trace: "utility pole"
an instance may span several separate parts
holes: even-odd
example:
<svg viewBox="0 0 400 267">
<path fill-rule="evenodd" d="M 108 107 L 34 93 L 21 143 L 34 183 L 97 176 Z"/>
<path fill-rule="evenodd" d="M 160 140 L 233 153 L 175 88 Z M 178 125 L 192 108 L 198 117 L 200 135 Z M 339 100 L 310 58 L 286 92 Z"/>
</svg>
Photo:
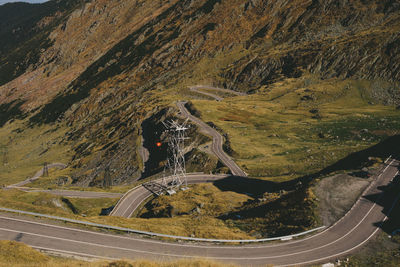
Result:
<svg viewBox="0 0 400 267">
<path fill-rule="evenodd" d="M 188 139 L 185 135 L 185 131 L 189 128 L 187 125 L 188 119 L 186 119 L 181 125 L 176 121 L 172 120 L 167 122 L 163 122 L 164 126 L 165 126 L 168 140 L 168 156 L 167 163 L 165 167 L 168 170 L 164 176 L 163 180 L 163 184 L 167 189 L 167 194 L 173 194 L 177 192 L 175 190 L 184 185 L 183 190 L 187 189 L 187 182 L 185 161 L 184 152 L 184 141 Z M 168 174 L 172 179 L 167 181 Z"/>
<path fill-rule="evenodd" d="M 111 178 L 109 164 L 105 169 L 104 177 L 103 186 L 106 188 L 110 188 L 112 185 L 112 180 Z"/>
<path fill-rule="evenodd" d="M 43 173 L 42 177 L 43 176 L 44 177 L 48 177 L 49 175 L 48 170 L 48 166 L 47 162 L 44 162 Z"/>
<path fill-rule="evenodd" d="M 1 146 L 1 150 L 0 152 L 2 155 L 3 161 L 2 159 L 3 165 L 7 165 L 8 163 L 8 150 L 7 146 Z"/>
</svg>

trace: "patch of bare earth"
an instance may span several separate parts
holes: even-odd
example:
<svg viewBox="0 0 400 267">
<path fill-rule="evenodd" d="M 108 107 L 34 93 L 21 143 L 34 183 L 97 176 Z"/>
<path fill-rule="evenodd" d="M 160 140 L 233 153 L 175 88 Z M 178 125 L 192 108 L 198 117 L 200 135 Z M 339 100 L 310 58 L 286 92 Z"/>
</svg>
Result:
<svg viewBox="0 0 400 267">
<path fill-rule="evenodd" d="M 314 188 L 315 193 L 319 201 L 319 213 L 322 224 L 326 226 L 332 225 L 334 223 L 343 216 L 350 210 L 367 186 L 371 183 L 373 178 L 361 178 L 349 175 L 350 174 L 339 174 L 322 179 Z"/>
</svg>

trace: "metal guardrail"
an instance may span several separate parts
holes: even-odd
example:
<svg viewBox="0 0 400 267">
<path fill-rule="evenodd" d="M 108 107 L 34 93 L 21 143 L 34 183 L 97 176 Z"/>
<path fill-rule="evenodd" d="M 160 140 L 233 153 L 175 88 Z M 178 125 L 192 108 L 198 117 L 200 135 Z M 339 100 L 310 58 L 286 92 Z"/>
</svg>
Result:
<svg viewBox="0 0 400 267">
<path fill-rule="evenodd" d="M 292 239 L 292 238 L 308 234 L 317 231 L 324 229 L 327 226 L 323 226 L 300 233 L 285 236 L 269 238 L 260 239 L 238 240 L 211 239 L 203 238 L 198 238 L 179 236 L 164 234 L 150 232 L 121 227 L 100 224 L 78 220 L 56 216 L 18 210 L 0 207 L 0 211 L 4 211 L 40 217 L 78 224 L 100 228 L 103 228 L 113 230 L 123 231 L 123 232 L 139 234 L 150 236 L 169 238 L 182 240 L 193 241 L 207 242 L 226 243 L 251 243 L 272 241 L 279 240 L 283 241 Z"/>
</svg>

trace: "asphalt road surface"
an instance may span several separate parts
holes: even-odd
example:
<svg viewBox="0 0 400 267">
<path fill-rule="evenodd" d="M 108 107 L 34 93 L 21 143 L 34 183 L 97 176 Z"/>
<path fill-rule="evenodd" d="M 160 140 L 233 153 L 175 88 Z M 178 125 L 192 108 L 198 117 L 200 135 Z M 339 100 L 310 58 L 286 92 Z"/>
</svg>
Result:
<svg viewBox="0 0 400 267">
<path fill-rule="evenodd" d="M 51 194 L 65 197 L 80 198 L 119 198 L 123 196 L 123 194 L 119 193 L 100 192 L 90 191 L 83 191 L 63 190 L 50 190 L 32 189 L 30 190 L 22 189 L 23 191 L 32 192 L 42 192 Z"/>
<path fill-rule="evenodd" d="M 383 212 L 383 207 L 375 203 L 380 203 L 386 207 L 386 214 L 390 213 L 390 209 L 398 200 L 399 196 L 394 197 L 382 194 L 381 187 L 389 183 L 398 172 L 399 163 L 397 160 L 389 159 L 379 175 L 375 176 L 375 180 L 366 190 L 363 195 L 368 196 L 375 195 L 379 196 L 375 202 L 367 200 L 367 198 L 361 197 L 347 214 L 340 220 L 332 226 L 317 234 L 301 239 L 272 244 L 266 244 L 239 246 L 209 245 L 190 243 L 173 243 L 136 237 L 122 236 L 76 229 L 68 227 L 46 223 L 36 222 L 29 218 L 0 214 L 0 239 L 16 240 L 21 241 L 38 249 L 46 250 L 86 257 L 121 258 L 129 258 L 133 259 L 150 258 L 161 260 L 173 260 L 179 258 L 196 258 L 201 257 L 244 265 L 257 265 L 272 264 L 285 266 L 290 265 L 302 265 L 327 262 L 351 253 L 363 245 L 376 235 L 379 229 L 376 225 L 385 220 L 386 216 Z"/>
<path fill-rule="evenodd" d="M 210 126 L 198 118 L 190 114 L 190 112 L 186 109 L 185 104 L 187 102 L 177 102 L 177 105 L 183 117 L 188 118 L 198 126 L 201 132 L 212 137 L 213 139 L 211 150 L 220 160 L 224 165 L 228 167 L 233 175 L 246 177 L 247 175 L 223 150 L 223 136 Z"/>
<path fill-rule="evenodd" d="M 207 89 L 221 92 L 225 93 L 234 94 L 232 95 L 243 96 L 247 94 L 240 92 L 238 92 L 233 90 L 220 88 L 202 85 L 197 85 L 189 88 L 190 91 L 205 95 L 213 98 L 218 101 L 222 101 L 223 99 L 224 98 L 220 96 L 212 93 L 200 90 L 201 89 Z"/>
</svg>

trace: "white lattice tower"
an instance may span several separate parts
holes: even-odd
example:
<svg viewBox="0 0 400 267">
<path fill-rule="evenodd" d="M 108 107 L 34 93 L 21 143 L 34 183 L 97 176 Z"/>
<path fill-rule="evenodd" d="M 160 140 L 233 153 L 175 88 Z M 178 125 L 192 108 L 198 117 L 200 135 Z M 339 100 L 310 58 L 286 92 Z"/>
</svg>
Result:
<svg viewBox="0 0 400 267">
<path fill-rule="evenodd" d="M 163 122 L 168 136 L 168 158 L 167 162 L 166 167 L 169 172 L 169 176 L 173 179 L 167 181 L 166 179 L 168 175 L 164 175 L 163 183 L 166 187 L 170 189 L 174 189 L 179 187 L 184 184 L 186 188 L 187 184 L 185 161 L 184 152 L 184 142 L 186 138 L 185 136 L 185 132 L 188 128 L 186 119 L 184 123 L 180 124 L 176 121 L 172 120 L 167 122 Z"/>
</svg>

